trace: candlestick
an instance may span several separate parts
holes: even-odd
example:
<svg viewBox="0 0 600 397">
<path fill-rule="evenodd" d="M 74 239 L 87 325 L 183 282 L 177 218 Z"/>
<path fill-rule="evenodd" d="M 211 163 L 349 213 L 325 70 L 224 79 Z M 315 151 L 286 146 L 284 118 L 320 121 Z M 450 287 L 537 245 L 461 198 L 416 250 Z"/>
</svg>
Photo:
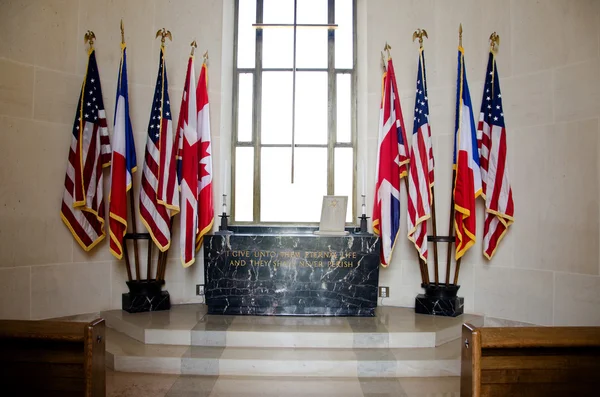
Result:
<svg viewBox="0 0 600 397">
<path fill-rule="evenodd" d="M 226 201 L 227 195 L 223 194 L 222 210 L 222 214 L 218 216 L 221 218 L 221 224 L 219 228 L 219 231 L 215 233 L 218 234 L 222 235 L 226 234 L 229 235 L 234 233 L 232 231 L 228 229 L 228 222 L 227 218 L 229 218 L 229 215 L 227 215 L 227 206 Z"/>
</svg>

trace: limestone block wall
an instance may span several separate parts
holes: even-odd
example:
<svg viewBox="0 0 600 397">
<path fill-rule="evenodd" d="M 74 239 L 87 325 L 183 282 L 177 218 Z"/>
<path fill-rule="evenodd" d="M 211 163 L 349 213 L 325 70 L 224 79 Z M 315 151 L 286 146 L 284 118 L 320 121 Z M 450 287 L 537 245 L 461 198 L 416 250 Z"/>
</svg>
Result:
<svg viewBox="0 0 600 397">
<path fill-rule="evenodd" d="M 229 123 L 221 124 L 221 92 L 231 93 L 231 51 L 224 55 L 230 64 L 222 66 L 222 38 L 229 40 L 225 48 L 231 49 L 233 32 L 222 34 L 224 13 L 232 20 L 232 1 L 186 0 L 100 0 L 16 0 L 0 2 L 0 33 L 4 38 L 0 44 L 0 156 L 4 161 L 0 178 L 0 318 L 39 319 L 122 307 L 120 294 L 127 291 L 124 263 L 116 260 L 109 252 L 107 239 L 89 253 L 84 252 L 73 239 L 61 220 L 59 213 L 72 126 L 87 59 L 83 36 L 88 29 L 93 30 L 98 38 L 95 45 L 109 127 L 112 135 L 116 84 L 120 59 L 120 18 L 124 21 L 128 55 L 130 107 L 139 168 L 134 179 L 135 190 L 139 190 L 150 108 L 158 66 L 160 40 L 154 39 L 157 29 L 165 27 L 172 32 L 174 42 L 168 42 L 166 58 L 174 127 L 177 122 L 191 40 L 197 40 L 199 54 L 209 51 L 209 84 L 216 193 L 220 192 L 221 128 L 230 131 Z M 179 261 L 178 230 L 176 221 L 175 239 L 170 252 L 166 277 L 173 302 L 194 301 L 195 284 L 203 281 L 202 263 L 184 271 Z M 105 171 L 105 202 L 108 207 L 109 172 Z M 196 59 L 196 78 L 200 73 L 201 56 Z M 231 106 L 227 105 L 224 116 L 229 120 Z M 141 255 L 145 264 L 146 250 L 142 244 Z M 229 82 L 222 86 L 222 72 Z M 224 154 L 229 155 L 229 140 Z M 142 224 L 138 223 L 138 231 L 144 231 Z"/>
<path fill-rule="evenodd" d="M 391 45 L 407 130 L 411 132 L 418 44 L 411 42 L 412 32 L 418 27 L 426 29 L 430 37 L 425 43 L 433 143 L 436 162 L 435 186 L 439 233 L 447 234 L 451 188 L 458 26 L 462 22 L 467 71 L 474 108 L 478 117 L 489 46 L 487 38 L 494 30 L 501 36 L 501 43 L 497 59 L 508 135 L 508 163 L 515 203 L 515 222 L 490 263 L 482 256 L 483 202 L 478 203 L 478 242 L 463 258 L 459 281 L 467 312 L 483 313 L 489 316 L 546 325 L 600 325 L 599 228 L 598 177 L 598 143 L 600 109 L 599 58 L 600 2 L 591 0 L 502 0 L 404 1 L 381 0 L 361 2 L 359 18 L 359 85 L 368 95 L 359 96 L 359 131 L 364 131 L 367 163 L 374 164 L 377 151 L 377 125 L 381 86 L 380 53 L 386 41 Z M 402 218 L 400 239 L 391 267 L 380 272 L 380 285 L 391 285 L 390 297 L 382 302 L 391 305 L 412 306 L 419 290 L 420 276 L 416 254 L 406 238 L 406 220 Z M 446 245 L 439 250 L 445 270 Z M 372 169 L 370 183 L 374 183 L 375 173 Z M 405 191 L 401 202 L 405 209 Z"/>
<path fill-rule="evenodd" d="M 380 52 L 387 40 L 392 48 L 407 130 L 412 131 L 411 111 L 413 106 L 418 44 L 410 41 L 415 28 L 426 28 L 430 38 L 425 44 L 436 173 L 438 228 L 443 233 L 448 227 L 455 100 L 457 25 L 463 22 L 463 40 L 474 109 L 479 110 L 490 33 L 495 30 L 502 37 L 498 60 L 508 132 L 509 167 L 516 207 L 516 220 L 491 263 L 482 256 L 480 242 L 463 258 L 460 283 L 467 311 L 498 318 L 539 324 L 600 325 L 600 210 L 599 206 L 600 32 L 600 1 L 591 0 L 358 0 L 358 156 L 368 167 L 368 184 L 374 186 L 381 76 Z M 131 111 L 138 156 L 142 160 L 150 105 L 158 63 L 159 40 L 154 40 L 155 31 L 164 26 L 173 33 L 174 41 L 166 46 L 173 120 L 177 119 L 190 41 L 197 39 L 199 52 L 209 50 L 209 78 L 216 199 L 219 194 L 223 163 L 230 155 L 233 0 L 5 0 L 0 3 L 0 156 L 3 162 L 0 172 L 0 318 L 37 319 L 120 308 L 120 294 L 126 290 L 124 265 L 110 255 L 106 241 L 88 254 L 80 249 L 58 217 L 72 123 L 87 57 L 82 35 L 90 28 L 97 34 L 96 47 L 108 119 L 112 124 L 120 48 L 119 20 L 124 19 L 128 49 Z M 380 271 L 380 284 L 392 287 L 384 305 L 413 306 L 420 282 L 416 254 L 406 238 L 406 220 L 403 214 L 401 234 L 391 266 Z M 177 243 L 173 245 L 166 280 L 174 303 L 197 301 L 194 285 L 203 281 L 202 259 L 187 271 L 179 264 Z M 483 206 L 480 201 L 478 235 L 481 240 Z M 372 192 L 368 192 L 368 212 L 372 207 Z M 440 258 L 445 258 L 446 249 L 440 246 Z M 133 182 L 139 187 L 140 171 Z"/>
</svg>

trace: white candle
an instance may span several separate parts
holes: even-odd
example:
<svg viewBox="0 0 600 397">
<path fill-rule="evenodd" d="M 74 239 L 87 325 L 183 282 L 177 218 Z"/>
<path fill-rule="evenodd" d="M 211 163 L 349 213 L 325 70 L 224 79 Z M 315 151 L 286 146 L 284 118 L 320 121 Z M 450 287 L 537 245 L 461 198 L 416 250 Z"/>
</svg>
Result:
<svg viewBox="0 0 600 397">
<path fill-rule="evenodd" d="M 366 210 L 365 197 L 366 197 L 363 193 L 362 198 L 362 206 L 361 204 L 362 212 L 362 216 L 366 216 Z"/>
<path fill-rule="evenodd" d="M 361 195 L 364 196 L 366 195 L 365 190 L 366 192 L 366 171 L 363 163 L 362 160 L 360 164 L 361 174 Z"/>
<path fill-rule="evenodd" d="M 227 213 L 226 197 L 228 197 L 224 194 L 223 193 L 223 198 L 222 211 L 223 213 Z"/>
<path fill-rule="evenodd" d="M 223 195 L 226 195 L 228 191 L 229 179 L 229 164 L 227 159 L 226 158 L 223 170 L 223 179 L 222 177 L 223 183 Z"/>
</svg>

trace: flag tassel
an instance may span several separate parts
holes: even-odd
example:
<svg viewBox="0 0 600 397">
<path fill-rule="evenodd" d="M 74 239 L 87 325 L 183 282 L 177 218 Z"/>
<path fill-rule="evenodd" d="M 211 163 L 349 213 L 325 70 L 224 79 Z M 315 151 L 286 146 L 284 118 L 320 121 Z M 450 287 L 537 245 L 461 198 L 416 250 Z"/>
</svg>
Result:
<svg viewBox="0 0 600 397">
<path fill-rule="evenodd" d="M 451 262 L 452 256 L 452 247 L 454 235 L 454 218 L 455 214 L 454 201 L 454 193 L 456 177 L 456 171 L 454 168 L 453 172 L 452 179 L 451 200 L 450 205 L 449 230 L 448 235 L 450 238 L 448 241 L 447 260 L 446 273 L 446 277 L 445 282 L 446 286 L 450 285 Z M 457 269 L 460 265 L 460 257 L 457 261 Z M 455 280 L 457 280 L 458 275 L 455 273 Z"/>
<path fill-rule="evenodd" d="M 430 283 L 429 281 L 430 279 L 427 265 L 419 255 L 419 263 L 422 281 L 423 285 L 429 285 Z M 404 178 L 406 190 L 408 195 L 409 187 L 409 182 L 407 177 L 405 178 Z"/>
</svg>

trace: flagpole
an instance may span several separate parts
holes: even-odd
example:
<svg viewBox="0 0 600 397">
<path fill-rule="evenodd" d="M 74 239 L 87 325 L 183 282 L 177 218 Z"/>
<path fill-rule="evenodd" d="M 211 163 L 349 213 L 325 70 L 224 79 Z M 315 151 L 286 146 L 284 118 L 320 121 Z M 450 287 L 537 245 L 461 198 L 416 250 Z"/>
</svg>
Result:
<svg viewBox="0 0 600 397">
<path fill-rule="evenodd" d="M 435 285 L 439 285 L 439 264 L 438 255 L 436 215 L 435 206 L 435 197 L 434 186 L 431 186 L 431 219 L 433 230 L 434 261 L 434 277 Z M 420 57 L 424 48 L 423 43 L 423 37 L 428 38 L 428 35 L 425 29 L 417 29 L 413 34 L 413 41 L 418 38 L 420 47 Z M 426 77 L 424 68 L 424 56 L 421 61 L 423 65 L 423 71 L 422 76 L 423 82 L 423 86 L 427 89 Z"/>
<path fill-rule="evenodd" d="M 131 266 L 128 254 L 127 243 L 127 241 L 124 237 L 122 245 L 122 252 L 125 258 L 125 262 L 128 280 L 128 281 L 132 281 L 133 279 L 132 277 Z"/>
<path fill-rule="evenodd" d="M 446 275 L 445 282 L 446 286 L 450 285 L 451 260 L 452 256 L 452 247 L 454 235 L 454 217 L 455 213 L 454 204 L 454 194 L 456 174 L 456 170 L 453 169 L 451 194 L 450 211 L 448 235 L 449 237 L 448 243 L 447 258 Z"/>
<path fill-rule="evenodd" d="M 133 234 L 137 234 L 134 198 L 134 189 L 133 182 L 129 192 L 130 209 L 131 217 L 131 225 Z M 137 239 L 133 239 L 134 251 L 134 256 L 136 275 L 136 280 L 140 281 L 140 274 L 139 253 L 138 248 Z M 124 33 L 124 26 L 122 18 L 120 23 L 121 39 L 121 43 L 124 49 L 125 44 Z M 126 263 L 129 280 L 132 281 L 131 272 L 129 258 L 127 253 L 126 259 Z M 126 240 L 123 240 L 124 251 L 128 250 L 127 249 L 126 244 Z"/>
<path fill-rule="evenodd" d="M 454 237 L 454 220 L 455 210 L 454 193 L 456 182 L 456 170 L 454 167 L 453 172 L 452 180 L 451 203 L 450 213 L 449 228 L 449 232 L 448 234 L 451 238 Z M 446 286 L 450 285 L 451 258 L 452 256 L 452 243 L 451 239 L 448 243 L 447 261 L 446 278 Z M 461 258 L 456 259 L 456 265 L 454 277 L 454 284 L 456 285 L 458 278 L 459 269 L 460 269 Z M 462 47 L 462 24 L 459 25 L 459 47 L 463 48 Z M 461 111 L 458 108 L 457 111 Z"/>
<path fill-rule="evenodd" d="M 423 284 L 428 285 L 429 283 L 429 278 L 428 269 L 426 264 L 419 255 L 419 265 L 421 274 L 422 282 Z M 391 57 L 390 51 L 392 47 L 386 42 L 384 49 L 387 53 L 387 60 L 389 61 Z M 408 177 L 404 177 L 407 196 L 409 191 L 409 184 Z M 408 143 L 405 139 L 404 145 L 406 149 Z M 407 149 L 407 154 L 411 153 Z M 407 167 L 409 170 L 410 163 Z M 399 93 L 395 93 L 398 95 L 399 100 Z"/>
<path fill-rule="evenodd" d="M 434 188 L 432 185 L 431 189 L 432 201 L 431 205 L 432 219 L 432 225 L 434 241 L 433 240 L 434 256 L 434 275 L 435 285 L 439 285 L 439 266 L 438 255 L 437 234 L 435 202 Z"/>
</svg>

